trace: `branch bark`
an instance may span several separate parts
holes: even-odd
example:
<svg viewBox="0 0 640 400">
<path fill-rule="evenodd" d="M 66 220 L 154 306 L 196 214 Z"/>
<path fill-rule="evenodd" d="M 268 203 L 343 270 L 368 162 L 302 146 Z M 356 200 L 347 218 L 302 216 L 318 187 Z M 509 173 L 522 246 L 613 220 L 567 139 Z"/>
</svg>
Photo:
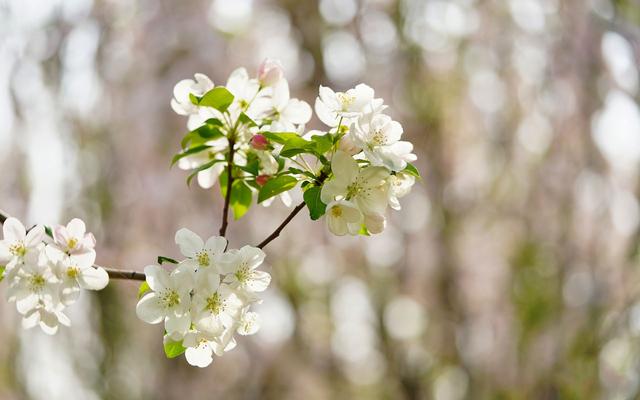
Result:
<svg viewBox="0 0 640 400">
<path fill-rule="evenodd" d="M 265 247 L 268 244 L 279 236 L 281 232 L 286 226 L 305 206 L 305 202 L 303 201 L 292 210 L 292 211 L 285 219 L 275 230 L 275 231 L 262 241 L 257 247 L 261 249 Z"/>
<path fill-rule="evenodd" d="M 104 267 L 98 265 L 94 265 L 94 267 L 99 268 L 103 268 L 108 274 L 111 279 L 118 279 L 131 280 L 142 281 L 146 280 L 145 274 L 137 271 L 131 270 L 123 270 Z M 4 224 L 4 223 L 10 216 L 9 214 L 1 210 L 0 211 L 0 224 Z"/>
<path fill-rule="evenodd" d="M 235 150 L 234 148 L 235 142 L 231 137 L 229 140 L 229 155 L 227 163 L 227 188 L 226 192 L 224 205 L 223 209 L 222 222 L 219 232 L 219 236 L 225 237 L 228 224 L 228 217 L 230 201 L 232 189 L 233 179 L 232 169 L 233 163 L 233 159 Z"/>
</svg>

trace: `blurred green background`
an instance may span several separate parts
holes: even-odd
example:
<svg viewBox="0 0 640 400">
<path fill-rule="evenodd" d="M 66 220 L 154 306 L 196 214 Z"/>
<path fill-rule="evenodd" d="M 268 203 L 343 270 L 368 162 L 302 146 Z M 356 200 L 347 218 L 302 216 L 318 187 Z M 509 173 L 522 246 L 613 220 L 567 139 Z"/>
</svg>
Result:
<svg viewBox="0 0 640 400">
<path fill-rule="evenodd" d="M 74 326 L 50 338 L 38 331 L 22 332 L 14 305 L 0 302 L 0 398 L 5 399 L 539 399 L 634 399 L 640 396 L 640 277 L 638 273 L 640 130 L 638 63 L 640 59 L 640 3 L 634 0 L 263 0 L 0 0 L 0 207 L 26 222 L 54 224 L 83 217 L 98 239 L 98 263 L 141 270 L 159 255 L 178 256 L 173 233 L 184 225 L 204 236 L 218 231 L 221 202 L 217 189 L 186 188 L 184 171 L 169 168 L 170 157 L 177 151 L 185 121 L 168 107 L 174 83 L 201 71 L 221 85 L 238 65 L 254 72 L 265 57 L 281 59 L 294 95 L 313 104 L 319 83 L 341 91 L 363 81 L 376 89 L 415 146 L 423 176 L 383 234 L 369 238 L 336 238 L 321 224 L 300 215 L 266 251 L 274 281 L 260 307 L 264 325 L 259 335 L 240 339 L 239 346 L 205 370 L 189 367 L 184 359 L 164 360 L 161 328 L 135 319 L 136 283 L 115 281 L 103 293 L 87 294 L 69 312 Z M 231 247 L 258 243 L 288 214 L 280 203 L 269 209 L 257 207 L 230 228 Z M 322 126 L 315 118 L 308 128 Z"/>
</svg>

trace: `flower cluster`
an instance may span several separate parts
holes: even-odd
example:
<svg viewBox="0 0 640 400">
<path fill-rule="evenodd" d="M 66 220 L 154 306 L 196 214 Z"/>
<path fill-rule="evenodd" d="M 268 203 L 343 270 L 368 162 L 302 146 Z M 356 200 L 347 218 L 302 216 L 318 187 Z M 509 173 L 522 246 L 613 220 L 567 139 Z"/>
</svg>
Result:
<svg viewBox="0 0 640 400">
<path fill-rule="evenodd" d="M 172 358 L 184 353 L 189 364 L 200 367 L 206 367 L 212 362 L 214 354 L 219 356 L 235 347 L 234 334 L 247 335 L 255 333 L 259 327 L 258 315 L 250 310 L 251 305 L 259 301 L 259 293 L 266 290 L 272 278 L 267 272 L 257 270 L 265 258 L 264 252 L 256 247 L 245 246 L 238 250 L 234 249 L 226 250 L 227 240 L 221 237 L 211 237 L 205 242 L 194 232 L 183 228 L 176 233 L 175 240 L 185 258 L 171 272 L 158 265 L 150 265 L 145 268 L 146 284 L 142 290 L 142 296 L 137 305 L 137 316 L 149 324 L 164 323 L 165 334 L 164 345 L 167 356 Z"/>
<path fill-rule="evenodd" d="M 398 199 L 406 195 L 414 185 L 417 172 L 409 163 L 416 160 L 412 143 L 400 140 L 404 130 L 399 123 L 383 113 L 386 108 L 382 99 L 375 99 L 373 89 L 364 84 L 360 84 L 345 92 L 336 92 L 320 85 L 319 95 L 315 104 L 316 113 L 323 123 L 331 127 L 336 127 L 339 140 L 338 149 L 333 154 L 331 161 L 332 178 L 323 185 L 321 191 L 321 201 L 326 204 L 326 221 L 331 232 L 337 235 L 368 233 L 374 234 L 382 232 L 386 225 L 385 211 L 388 205 L 397 210 L 401 207 Z"/>
<path fill-rule="evenodd" d="M 78 299 L 81 289 L 101 290 L 108 284 L 109 278 L 107 272 L 102 268 L 93 266 L 96 255 L 94 248 L 96 243 L 94 236 L 86 231 L 84 222 L 75 218 L 66 226 L 58 226 L 50 233 L 53 240 L 44 243 L 47 238 L 43 225 L 38 225 L 27 231 L 22 223 L 14 218 L 8 218 L 3 225 L 3 239 L 0 243 L 0 264 L 4 265 L 1 278 L 8 280 L 8 301 L 16 303 L 17 310 L 23 316 L 22 325 L 26 329 L 39 325 L 46 334 L 56 334 L 59 324 L 70 326 L 70 320 L 64 313 L 65 308 L 73 303 Z"/>
<path fill-rule="evenodd" d="M 257 194 L 257 202 L 267 206 L 278 195 L 288 207 L 291 203 L 290 190 L 301 188 L 311 219 L 316 220 L 325 215 L 329 230 L 336 235 L 374 234 L 383 231 L 386 225 L 386 208 L 400 209 L 399 199 L 410 191 L 420 173 L 411 163 L 416 160 L 412 143 L 401 140 L 403 127 L 383 112 L 387 109 L 382 98 L 375 98 L 374 90 L 364 83 L 344 92 L 337 92 L 321 85 L 314 109 L 318 117 L 329 129 L 304 131 L 312 116 L 311 107 L 303 101 L 290 98 L 288 84 L 278 61 L 267 60 L 260 66 L 256 77 L 250 77 L 245 68 L 234 70 L 225 86 L 216 86 L 206 75 L 196 74 L 194 79 L 181 80 L 175 87 L 171 105 L 177 113 L 189 117 L 187 125 L 191 130 L 182 141 L 182 149 L 173 159 L 182 169 L 193 170 L 188 182 L 196 175 L 201 187 L 209 188 L 219 179 L 222 193 L 226 193 L 229 177 L 233 180 L 230 190 L 231 207 L 236 218 L 242 217 L 248 210 Z"/>
</svg>

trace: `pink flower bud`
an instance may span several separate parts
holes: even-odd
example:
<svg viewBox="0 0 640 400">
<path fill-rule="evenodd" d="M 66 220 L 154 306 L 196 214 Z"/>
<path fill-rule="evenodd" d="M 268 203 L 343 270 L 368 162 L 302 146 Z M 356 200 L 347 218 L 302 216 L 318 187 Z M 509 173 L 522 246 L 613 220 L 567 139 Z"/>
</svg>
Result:
<svg viewBox="0 0 640 400">
<path fill-rule="evenodd" d="M 255 134 L 250 141 L 251 146 L 255 149 L 258 150 L 265 150 L 268 148 L 269 142 L 267 138 L 263 135 L 259 134 Z"/>
<path fill-rule="evenodd" d="M 281 63 L 277 60 L 265 59 L 259 67 L 258 74 L 258 78 L 262 86 L 271 86 L 275 84 L 283 78 L 283 69 Z"/>
<path fill-rule="evenodd" d="M 264 186 L 270 179 L 270 175 L 260 175 L 256 177 L 256 183 L 260 186 Z"/>
</svg>

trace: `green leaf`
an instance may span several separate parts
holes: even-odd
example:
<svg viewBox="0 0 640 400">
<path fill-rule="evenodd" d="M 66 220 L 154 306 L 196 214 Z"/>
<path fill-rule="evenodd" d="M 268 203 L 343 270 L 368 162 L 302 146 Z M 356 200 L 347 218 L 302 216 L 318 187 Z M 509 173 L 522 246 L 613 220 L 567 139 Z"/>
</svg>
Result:
<svg viewBox="0 0 640 400">
<path fill-rule="evenodd" d="M 221 112 L 226 111 L 229 106 L 233 101 L 235 97 L 224 87 L 220 86 L 214 88 L 206 93 L 202 97 L 199 102 L 199 106 L 205 106 L 212 107 L 216 109 Z"/>
<path fill-rule="evenodd" d="M 193 94 L 193 93 L 189 93 L 189 97 L 192 104 L 197 105 L 199 104 L 200 100 L 201 99 Z"/>
<path fill-rule="evenodd" d="M 315 135 L 310 138 L 315 145 L 315 151 L 319 154 L 324 154 L 328 152 L 333 146 L 333 141 L 331 135 Z"/>
<path fill-rule="evenodd" d="M 4 279 L 4 275 L 6 267 L 7 266 L 3 265 L 1 266 L 0 267 L 0 282 Z"/>
<path fill-rule="evenodd" d="M 162 256 L 158 256 L 157 259 L 157 263 L 161 265 L 164 263 L 167 263 L 178 264 L 178 261 L 174 259 L 168 257 Z"/>
<path fill-rule="evenodd" d="M 282 175 L 269 180 L 260 190 L 258 198 L 258 204 L 274 196 L 291 189 L 295 187 L 297 183 L 297 179 L 291 176 L 287 175 Z"/>
<path fill-rule="evenodd" d="M 219 162 L 224 162 L 227 160 L 219 159 L 214 159 L 200 166 L 193 170 L 193 172 L 188 176 L 187 181 L 187 185 L 190 186 L 190 184 L 193 179 L 199 172 L 207 169 L 212 167 L 215 164 Z"/>
<path fill-rule="evenodd" d="M 364 224 L 363 223 L 358 233 L 359 235 L 366 236 L 370 236 L 370 234 L 368 230 Z"/>
<path fill-rule="evenodd" d="M 138 299 L 141 299 L 147 292 L 151 291 L 151 290 L 147 282 L 145 281 L 141 283 L 139 287 L 137 297 L 138 295 Z"/>
<path fill-rule="evenodd" d="M 183 354 L 187 349 L 182 345 L 182 341 L 172 341 L 171 339 L 167 339 L 166 343 L 164 343 L 164 347 L 165 355 L 169 358 L 174 358 L 179 356 Z"/>
<path fill-rule="evenodd" d="M 305 142 L 308 142 L 301 138 L 299 134 L 295 133 L 287 132 L 261 132 L 261 134 L 271 141 L 281 144 L 285 144 L 289 141 L 301 139 Z"/>
<path fill-rule="evenodd" d="M 186 150 L 180 153 L 175 155 L 172 160 L 171 165 L 173 166 L 176 162 L 185 157 L 191 155 L 204 151 L 210 148 L 212 146 L 204 145 L 199 145 L 194 147 L 193 147 Z"/>
<path fill-rule="evenodd" d="M 52 228 L 48 226 L 45 226 L 45 231 L 46 235 L 50 237 L 51 238 L 53 238 L 53 235 Z"/>
<path fill-rule="evenodd" d="M 206 143 L 206 142 L 224 137 L 224 134 L 221 128 L 222 126 L 222 122 L 215 118 L 211 118 L 204 123 L 203 125 L 192 131 L 186 134 L 181 143 L 181 147 L 185 149 Z"/>
<path fill-rule="evenodd" d="M 414 176 L 417 178 L 421 179 L 420 173 L 414 165 L 410 163 L 407 163 L 407 165 L 405 169 L 402 171 L 404 172 Z"/>
<path fill-rule="evenodd" d="M 232 185 L 232 189 L 230 201 L 234 216 L 236 220 L 240 219 L 249 209 L 251 205 L 253 197 L 251 189 L 241 180 L 235 180 Z"/>
<path fill-rule="evenodd" d="M 321 197 L 321 187 L 317 186 L 314 186 L 307 189 L 304 193 L 303 198 L 309 210 L 311 220 L 317 220 L 325 214 L 326 208 L 326 204 L 322 202 Z"/>
<path fill-rule="evenodd" d="M 258 124 L 254 121 L 248 116 L 243 112 L 239 115 L 238 120 L 244 125 L 246 125 L 250 127 L 254 127 Z"/>
</svg>

